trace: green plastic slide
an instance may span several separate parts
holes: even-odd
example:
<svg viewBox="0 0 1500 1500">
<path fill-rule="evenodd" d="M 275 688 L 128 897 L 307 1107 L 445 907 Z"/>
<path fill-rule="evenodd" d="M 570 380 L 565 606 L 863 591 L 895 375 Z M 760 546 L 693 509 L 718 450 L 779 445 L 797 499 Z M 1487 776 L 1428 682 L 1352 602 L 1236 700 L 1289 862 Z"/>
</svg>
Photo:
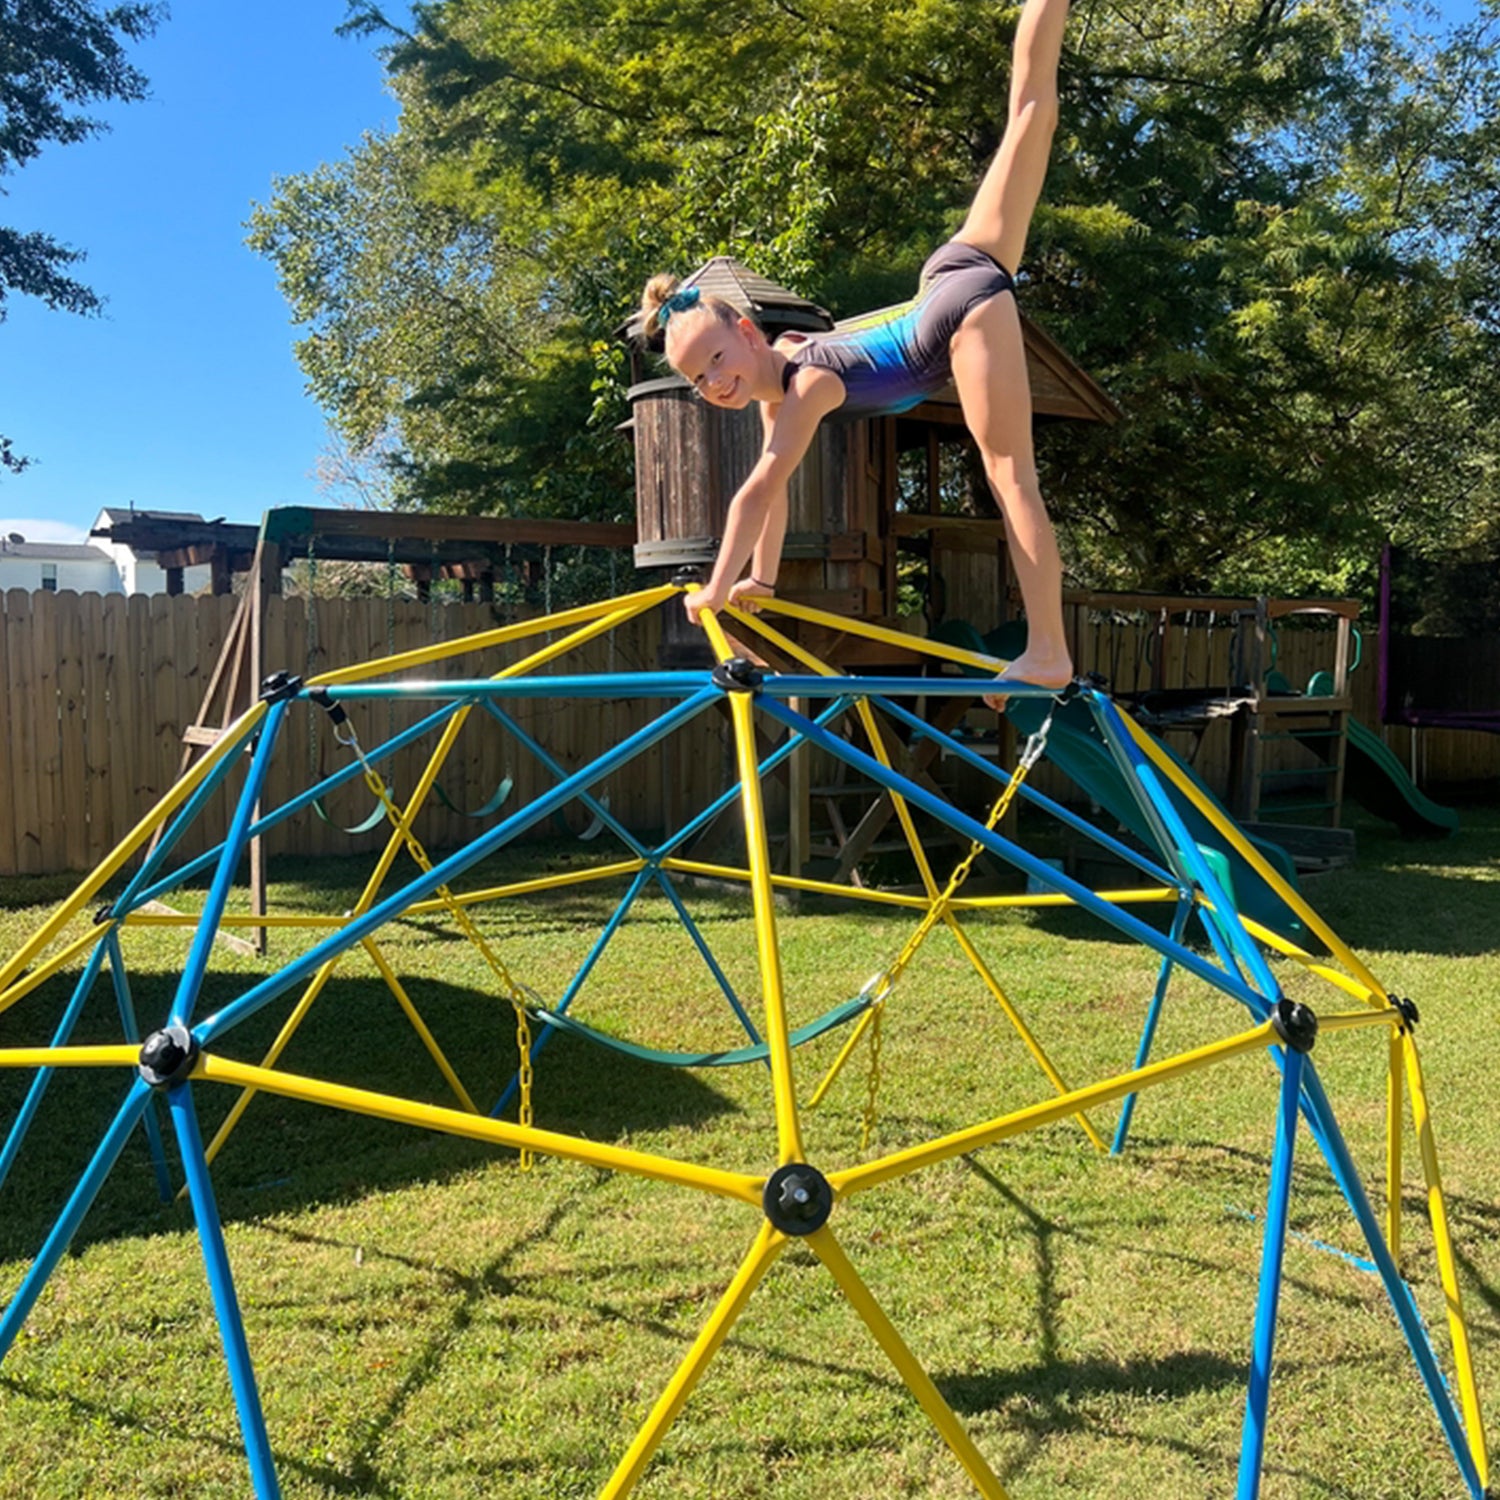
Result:
<svg viewBox="0 0 1500 1500">
<path fill-rule="evenodd" d="M 1400 762 L 1380 738 L 1351 716 L 1348 721 L 1348 736 L 1345 765 L 1345 793 L 1373 814 L 1396 825 L 1404 838 L 1440 838 L 1449 836 L 1460 826 L 1458 813 L 1431 800 L 1417 788 Z M 1320 671 L 1309 680 L 1306 696 L 1310 698 L 1332 696 L 1332 674 Z M 1307 747 L 1325 759 L 1332 749 L 1330 740 L 1306 740 Z"/>
</svg>

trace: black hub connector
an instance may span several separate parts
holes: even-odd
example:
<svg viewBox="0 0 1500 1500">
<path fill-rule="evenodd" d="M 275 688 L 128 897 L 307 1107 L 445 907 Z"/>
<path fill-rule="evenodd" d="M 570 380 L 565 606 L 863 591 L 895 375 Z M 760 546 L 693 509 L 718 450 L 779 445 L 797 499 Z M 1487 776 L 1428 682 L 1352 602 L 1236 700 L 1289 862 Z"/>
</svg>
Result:
<svg viewBox="0 0 1500 1500">
<path fill-rule="evenodd" d="M 114 910 L 112 904 L 106 904 L 98 909 L 94 914 L 93 921 L 95 925 L 102 925 L 114 919 Z"/>
<path fill-rule="evenodd" d="M 1278 1001 L 1270 1019 L 1274 1028 L 1285 1044 L 1293 1050 L 1304 1054 L 1312 1051 L 1318 1033 L 1318 1023 L 1316 1015 L 1308 1006 L 1285 999 Z"/>
<path fill-rule="evenodd" d="M 713 669 L 712 680 L 719 687 L 727 691 L 752 692 L 758 691 L 763 680 L 763 674 L 757 665 L 744 657 L 733 657 L 717 664 Z"/>
<path fill-rule="evenodd" d="M 192 1070 L 200 1051 L 199 1043 L 184 1026 L 171 1025 L 151 1034 L 142 1044 L 139 1059 L 139 1071 L 142 1078 L 154 1088 L 164 1088 L 185 1078 Z"/>
<path fill-rule="evenodd" d="M 1420 1015 L 1416 1004 L 1410 999 L 1393 995 L 1389 997 L 1391 1005 L 1400 1012 L 1403 1018 L 1402 1031 L 1413 1031 L 1420 1020 Z"/>
<path fill-rule="evenodd" d="M 262 679 L 260 695 L 262 700 L 268 703 L 273 703 L 294 697 L 303 687 L 303 679 L 284 670 L 280 670 Z"/>
<path fill-rule="evenodd" d="M 825 1177 L 816 1169 L 804 1163 L 790 1163 L 777 1169 L 767 1180 L 763 1194 L 763 1208 L 768 1219 L 777 1230 L 790 1236 L 806 1236 L 814 1233 L 825 1224 L 831 1212 L 834 1199 L 833 1190 Z"/>
<path fill-rule="evenodd" d="M 670 581 L 674 586 L 696 588 L 701 587 L 705 581 L 703 571 L 700 567 L 693 565 L 684 565 L 674 572 Z"/>
</svg>

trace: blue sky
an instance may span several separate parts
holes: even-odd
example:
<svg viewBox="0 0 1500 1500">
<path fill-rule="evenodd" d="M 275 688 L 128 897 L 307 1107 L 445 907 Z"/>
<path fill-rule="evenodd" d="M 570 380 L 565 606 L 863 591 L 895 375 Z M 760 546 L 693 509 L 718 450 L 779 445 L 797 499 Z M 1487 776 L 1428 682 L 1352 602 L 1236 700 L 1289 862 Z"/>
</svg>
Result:
<svg viewBox="0 0 1500 1500">
<path fill-rule="evenodd" d="M 291 349 L 296 336 L 270 266 L 243 247 L 244 225 L 253 203 L 269 199 L 273 180 L 337 158 L 366 131 L 396 124 L 397 111 L 369 42 L 332 34 L 345 12 L 344 0 L 264 0 L 250 8 L 209 0 L 173 0 L 171 17 L 131 55 L 152 82 L 150 100 L 99 112 L 113 130 L 79 146 L 53 147 L 1 183 L 0 223 L 44 231 L 88 253 L 78 275 L 108 302 L 103 317 L 83 319 L 13 296 L 0 331 L 0 430 L 36 462 L 20 476 L 0 476 L 0 529 L 35 539 L 79 540 L 103 505 L 179 510 L 252 523 L 271 505 L 325 503 L 311 474 L 328 439 L 322 413 L 306 395 Z M 1438 0 L 1447 20 L 1470 19 L 1481 0 Z"/>
<path fill-rule="evenodd" d="M 84 531 L 103 505 L 185 510 L 251 523 L 272 504 L 321 503 L 311 472 L 327 439 L 323 416 L 305 392 L 291 349 L 296 335 L 270 265 L 243 247 L 244 225 L 254 202 L 268 200 L 274 179 L 336 159 L 366 131 L 396 124 L 398 113 L 370 41 L 335 37 L 344 0 L 263 0 L 249 8 L 210 0 L 173 0 L 170 17 L 130 56 L 150 79 L 151 99 L 96 111 L 112 131 L 76 146 L 53 146 L 1 182 L 0 223 L 43 231 L 88 254 L 76 275 L 108 301 L 102 317 L 80 318 L 13 295 L 0 331 L 0 430 L 36 462 L 24 474 L 0 477 L 0 528 L 41 540 Z"/>
</svg>

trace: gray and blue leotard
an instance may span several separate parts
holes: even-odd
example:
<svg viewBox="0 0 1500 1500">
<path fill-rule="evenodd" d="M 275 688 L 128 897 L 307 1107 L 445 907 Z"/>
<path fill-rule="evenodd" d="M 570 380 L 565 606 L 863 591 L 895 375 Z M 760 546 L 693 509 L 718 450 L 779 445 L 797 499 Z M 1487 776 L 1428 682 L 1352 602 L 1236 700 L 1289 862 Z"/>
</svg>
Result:
<svg viewBox="0 0 1500 1500">
<path fill-rule="evenodd" d="M 798 369 L 808 366 L 829 368 L 842 379 L 846 392 L 845 402 L 830 415 L 830 420 L 847 420 L 908 410 L 939 391 L 952 378 L 948 345 L 966 315 L 977 305 L 1002 292 L 1015 290 L 1011 275 L 982 249 L 959 241 L 950 241 L 929 257 L 922 270 L 917 296 L 909 302 L 843 323 L 829 332 L 808 335 L 806 341 L 788 352 L 782 379 L 785 392 Z"/>
</svg>

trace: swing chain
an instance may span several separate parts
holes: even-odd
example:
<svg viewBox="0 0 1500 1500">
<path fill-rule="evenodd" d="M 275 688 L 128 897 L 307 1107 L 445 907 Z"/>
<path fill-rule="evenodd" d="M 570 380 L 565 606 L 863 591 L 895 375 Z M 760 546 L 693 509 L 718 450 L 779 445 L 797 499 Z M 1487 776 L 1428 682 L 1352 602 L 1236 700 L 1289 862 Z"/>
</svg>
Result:
<svg viewBox="0 0 1500 1500">
<path fill-rule="evenodd" d="M 515 1016 L 518 1059 L 518 1123 L 527 1128 L 533 1123 L 532 1081 L 532 1040 L 528 1008 L 542 1008 L 538 992 L 517 982 L 472 921 L 464 907 L 454 897 L 447 884 L 437 887 L 437 894 L 464 936 L 472 943 L 496 975 Z M 361 766 L 365 783 L 383 807 L 388 818 L 420 869 L 428 873 L 433 867 L 431 859 L 409 826 L 409 819 L 396 804 L 389 787 L 365 755 L 351 722 L 346 718 L 332 729 L 336 739 L 352 751 Z M 534 1160 L 532 1151 L 523 1147 L 520 1151 L 520 1170 L 530 1170 Z"/>
<path fill-rule="evenodd" d="M 945 917 L 954 897 L 966 880 L 985 845 L 975 838 L 968 853 L 951 874 L 945 889 L 928 908 L 923 918 L 894 961 L 887 969 L 869 979 L 859 994 L 871 997 L 870 1066 L 862 1128 L 861 1150 L 867 1148 L 877 1119 L 876 1108 L 880 1075 L 881 1023 L 885 1003 L 913 957 L 937 923 Z M 1041 727 L 1028 737 L 1014 771 L 989 812 L 984 827 L 991 832 L 1004 818 L 1028 775 L 1043 756 L 1060 699 L 1053 699 Z"/>
</svg>

